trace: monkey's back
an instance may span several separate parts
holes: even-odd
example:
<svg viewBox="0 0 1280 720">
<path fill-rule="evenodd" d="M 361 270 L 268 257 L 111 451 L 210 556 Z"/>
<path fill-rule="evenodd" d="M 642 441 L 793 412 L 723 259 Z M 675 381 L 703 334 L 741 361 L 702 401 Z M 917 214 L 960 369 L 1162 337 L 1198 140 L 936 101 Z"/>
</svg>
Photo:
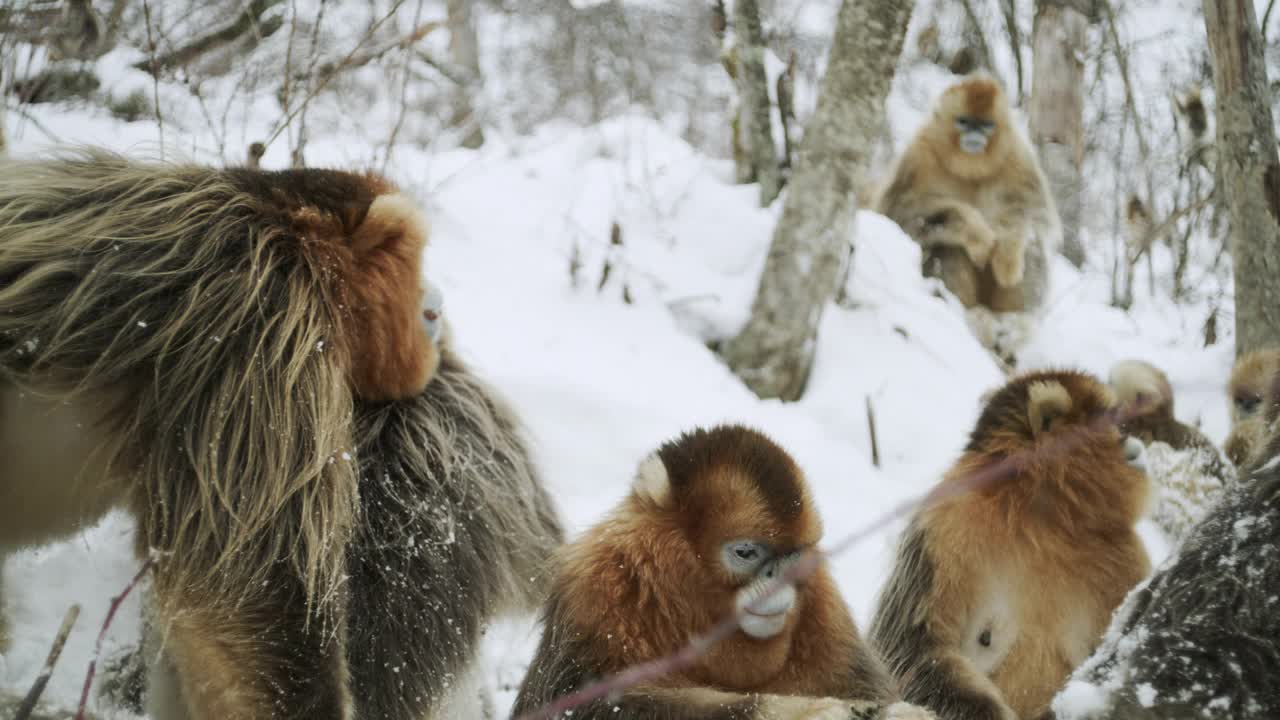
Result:
<svg viewBox="0 0 1280 720">
<path fill-rule="evenodd" d="M 510 409 L 446 349 L 435 377 L 420 396 L 395 403 L 357 405 L 362 520 L 349 551 L 350 599 L 349 657 L 358 717 L 381 720 L 430 718 L 468 668 L 484 626 L 499 612 L 527 609 L 540 602 L 548 579 L 545 565 L 564 534 Z"/>
</svg>

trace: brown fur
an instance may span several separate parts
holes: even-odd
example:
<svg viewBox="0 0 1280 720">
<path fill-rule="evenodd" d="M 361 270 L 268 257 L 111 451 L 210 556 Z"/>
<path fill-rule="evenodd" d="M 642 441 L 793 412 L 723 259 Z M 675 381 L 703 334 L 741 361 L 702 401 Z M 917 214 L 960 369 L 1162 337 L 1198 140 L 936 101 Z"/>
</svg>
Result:
<svg viewBox="0 0 1280 720">
<path fill-rule="evenodd" d="M 1174 414 L 1174 396 L 1171 384 L 1163 371 L 1145 361 L 1129 360 L 1118 363 L 1110 370 L 1109 383 L 1117 398 L 1122 418 L 1121 430 L 1145 443 L 1162 442 L 1177 450 L 1201 449 L 1216 456 L 1217 450 L 1210 440 L 1197 429 L 1179 421 Z"/>
<path fill-rule="evenodd" d="M 724 542 L 762 537 L 781 554 L 812 548 L 821 536 L 821 525 L 798 467 L 784 451 L 761 434 L 736 425 L 691 432 L 669 442 L 641 466 L 633 492 L 604 520 L 562 551 L 545 617 L 544 637 L 515 703 L 516 715 L 534 710 L 596 678 L 679 651 L 694 636 L 734 613 L 736 592 L 748 582 L 729 573 L 719 560 Z M 896 693 L 883 667 L 865 647 L 825 565 L 798 587 L 799 599 L 781 632 L 764 640 L 738 631 L 681 674 L 575 710 L 574 718 L 755 718 L 848 717 L 852 700 L 868 701 L 878 707 L 892 704 Z"/>
<path fill-rule="evenodd" d="M 436 362 L 418 318 L 418 255 L 426 236 L 419 216 L 379 177 L 324 170 L 269 172 L 135 163 L 100 151 L 47 160 L 11 161 L 0 167 L 0 452 L 0 556 L 17 547 L 42 543 L 90 523 L 115 504 L 131 509 L 138 522 L 137 552 L 158 557 L 154 581 L 157 619 L 173 648 L 173 668 L 192 718 L 350 717 L 344 656 L 346 548 L 358 516 L 351 424 L 353 394 L 377 401 L 415 394 L 427 384 Z"/>
<path fill-rule="evenodd" d="M 1068 674 L 1094 648 L 1114 608 L 1150 568 L 1144 547 L 1132 528 L 1146 504 L 1149 483 L 1143 473 L 1126 463 L 1120 431 L 1107 419 L 1114 402 L 1109 390 L 1090 375 L 1046 370 L 1017 377 L 988 400 L 964 453 L 941 482 L 956 482 L 1004 462 L 1017 473 L 920 511 L 911 521 L 872 624 L 871 639 L 903 686 L 906 700 L 927 706 L 948 720 L 1039 718 Z"/>
<path fill-rule="evenodd" d="M 1149 363 L 1127 359 L 1116 364 L 1110 371 L 1109 382 L 1118 399 L 1122 431 L 1147 446 L 1146 469 L 1158 491 L 1151 517 L 1171 538 L 1178 538 L 1185 534 L 1217 499 L 1225 485 L 1235 478 L 1235 471 L 1216 446 L 1199 430 L 1178 420 L 1175 415 L 1173 390 L 1165 373 Z"/>
<path fill-rule="evenodd" d="M 1251 464 L 1262 450 L 1273 429 L 1265 411 L 1269 391 L 1275 379 L 1280 376 L 1280 350 L 1261 350 L 1246 354 L 1238 359 L 1231 373 L 1228 388 L 1228 398 L 1231 414 L 1231 428 L 1225 444 L 1225 450 L 1228 457 L 1237 467 L 1244 467 Z"/>
<path fill-rule="evenodd" d="M 1031 311 L 1041 306 L 1047 287 L 1047 253 L 1059 246 L 1061 235 L 1057 211 L 1034 153 L 1013 127 L 1007 101 L 998 84 L 986 74 L 976 74 L 947 89 L 939 99 L 927 124 L 921 128 L 896 163 L 891 179 L 873 207 L 896 222 L 922 246 L 925 274 L 939 277 L 966 307 L 982 306 L 997 312 Z M 996 125 L 983 152 L 973 155 L 960 149 L 960 134 L 954 123 L 959 116 L 993 121 Z"/>
</svg>

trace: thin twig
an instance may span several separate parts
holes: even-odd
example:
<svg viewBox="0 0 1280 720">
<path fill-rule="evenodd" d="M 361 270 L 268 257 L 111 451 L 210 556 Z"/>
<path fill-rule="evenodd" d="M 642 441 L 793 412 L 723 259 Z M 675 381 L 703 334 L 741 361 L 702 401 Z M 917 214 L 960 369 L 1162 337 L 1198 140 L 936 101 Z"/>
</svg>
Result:
<svg viewBox="0 0 1280 720">
<path fill-rule="evenodd" d="M 341 70 L 356 66 L 353 60 L 368 41 L 386 21 L 392 17 L 405 0 L 398 0 L 389 11 L 373 23 L 361 38 L 342 60 L 335 64 L 322 68 L 322 78 L 309 88 L 306 96 L 300 106 L 292 109 L 282 118 L 264 143 L 267 147 L 275 140 L 284 129 L 290 126 L 294 118 L 328 83 Z M 362 56 L 363 62 L 366 63 L 377 58 Z"/>
<path fill-rule="evenodd" d="M 32 687 L 19 706 L 12 720 L 28 720 L 45 689 L 63 649 L 70 632 L 80 613 L 80 607 L 77 603 L 69 608 L 57 633 L 45 662 Z"/>
<path fill-rule="evenodd" d="M 873 466 L 877 468 L 881 466 L 874 412 L 870 396 L 865 396 L 865 405 L 868 428 L 870 440 L 870 446 Z"/>
<path fill-rule="evenodd" d="M 96 670 L 97 664 L 101 656 L 103 643 L 116 614 L 126 598 L 142 579 L 155 565 L 155 559 L 153 555 L 145 561 L 132 579 L 120 594 L 112 598 L 108 611 L 101 628 L 95 644 L 94 654 L 89 664 L 82 691 L 75 720 L 85 720 L 88 700 Z"/>
<path fill-rule="evenodd" d="M 1014 0 L 1002 0 L 1001 7 L 1006 29 L 1015 63 L 1017 91 L 1017 105 L 1022 106 L 1024 99 L 1024 67 L 1022 57 L 1022 43 L 1020 31 L 1017 23 L 1016 6 Z"/>
<path fill-rule="evenodd" d="M 402 65 L 402 74 L 400 92 L 400 103 L 397 115 L 396 121 L 388 138 L 381 169 L 382 174 L 386 174 L 390 161 L 391 155 L 407 114 L 407 100 L 409 81 L 411 76 L 409 70 L 411 57 L 410 53 L 405 53 Z M 423 0 L 418 0 L 415 11 L 413 23 L 413 27 L 419 27 L 423 8 Z"/>
<path fill-rule="evenodd" d="M 1154 180 L 1152 175 L 1150 158 L 1151 153 L 1137 108 L 1136 99 L 1129 68 L 1127 52 L 1121 42 L 1117 27 L 1114 10 L 1108 0 L 1098 0 L 1106 17 L 1108 33 L 1120 72 L 1126 100 L 1126 111 L 1132 121 L 1142 163 L 1146 170 L 1146 198 L 1148 206 L 1154 211 Z"/>
<path fill-rule="evenodd" d="M 149 71 L 152 77 L 154 114 L 158 125 L 160 158 L 164 160 L 164 128 L 163 117 L 160 105 L 159 90 L 159 79 L 158 66 L 156 62 L 156 44 L 154 39 L 150 7 L 148 0 L 143 0 L 144 19 L 147 33 Z"/>
<path fill-rule="evenodd" d="M 1269 0 L 1268 4 L 1263 15 L 1260 27 L 1261 32 L 1264 42 L 1266 39 L 1270 16 L 1275 5 L 1275 0 Z"/>
</svg>

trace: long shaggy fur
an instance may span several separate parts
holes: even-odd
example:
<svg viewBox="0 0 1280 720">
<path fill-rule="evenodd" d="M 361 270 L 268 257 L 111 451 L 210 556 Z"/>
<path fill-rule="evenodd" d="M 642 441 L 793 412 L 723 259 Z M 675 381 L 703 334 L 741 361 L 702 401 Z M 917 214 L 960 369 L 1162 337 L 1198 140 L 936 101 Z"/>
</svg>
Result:
<svg viewBox="0 0 1280 720">
<path fill-rule="evenodd" d="M 352 397 L 381 401 L 414 396 L 427 385 L 439 357 L 420 319 L 421 258 L 426 226 L 411 204 L 380 177 L 328 170 L 264 171 L 139 163 L 89 150 L 50 160 L 5 162 L 0 171 L 0 446 L 12 463 L 0 470 L 0 505 L 39 508 L 35 521 L 9 522 L 0 534 L 0 553 L 71 531 L 118 503 L 128 507 L 138 521 L 138 554 L 157 558 L 154 582 L 155 635 L 164 651 L 151 672 L 159 690 L 151 713 L 161 718 L 349 717 L 352 710 L 346 661 L 348 550 L 359 516 Z M 77 449 L 67 462 L 42 434 L 45 426 Z"/>
<path fill-rule="evenodd" d="M 343 325 L 334 278 L 340 260 L 305 237 L 264 230 L 257 218 L 279 212 L 235 183 L 235 175 L 191 167 L 142 166 L 103 153 L 87 153 L 55 162 L 8 162 L 0 173 L 0 377 L 26 391 L 63 400 L 89 396 L 111 398 L 112 446 L 104 448 L 100 462 L 116 476 L 134 478 L 128 503 L 140 516 L 142 549 L 162 552 L 162 578 L 191 592 L 233 597 L 254 590 L 280 559 L 287 559 L 313 599 L 333 599 L 345 568 L 343 550 L 352 528 L 357 498 L 353 465 L 341 456 L 350 449 L 351 394 L 344 373 L 346 347 L 335 340 Z M 144 388 L 119 398 L 119 388 Z"/>
<path fill-rule="evenodd" d="M 562 530 L 510 410 L 446 349 L 437 373 L 422 395 L 395 403 L 359 403 L 355 420 L 359 444 L 362 517 L 348 555 L 350 626 L 348 652 L 358 717 L 371 720 L 430 718 L 446 698 L 450 679 L 463 676 L 474 656 L 483 625 L 501 611 L 531 609 L 542 601 L 549 579 L 547 562 L 562 540 Z"/>
</svg>

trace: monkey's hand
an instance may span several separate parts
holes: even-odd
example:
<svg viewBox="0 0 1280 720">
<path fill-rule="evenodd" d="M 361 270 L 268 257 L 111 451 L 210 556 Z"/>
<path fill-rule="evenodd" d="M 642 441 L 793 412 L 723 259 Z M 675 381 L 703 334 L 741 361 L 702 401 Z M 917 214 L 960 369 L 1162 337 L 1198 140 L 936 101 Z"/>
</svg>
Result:
<svg viewBox="0 0 1280 720">
<path fill-rule="evenodd" d="M 904 702 L 897 702 L 884 708 L 883 712 L 878 718 L 878 720 L 937 720 L 937 716 L 932 712 L 924 708 Z"/>
<path fill-rule="evenodd" d="M 930 244 L 959 246 L 964 249 L 975 266 L 982 268 L 987 264 L 996 243 L 995 233 L 979 211 L 966 203 L 948 202 L 924 218 L 923 223 Z"/>
<path fill-rule="evenodd" d="M 1020 284 L 1024 275 L 1024 253 L 1026 242 L 1022 235 L 1016 233 L 1001 239 L 995 247 L 990 259 L 993 273 L 996 281 L 1001 287 L 1010 288 Z"/>
</svg>

